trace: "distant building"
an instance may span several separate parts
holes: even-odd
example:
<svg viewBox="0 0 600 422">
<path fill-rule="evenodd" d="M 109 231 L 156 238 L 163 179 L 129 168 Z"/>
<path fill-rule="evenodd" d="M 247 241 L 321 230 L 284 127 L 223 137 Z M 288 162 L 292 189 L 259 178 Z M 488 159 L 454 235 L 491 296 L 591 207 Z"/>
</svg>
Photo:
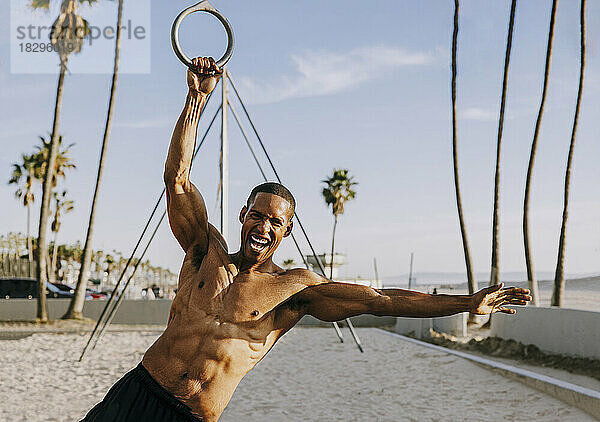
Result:
<svg viewBox="0 0 600 422">
<path fill-rule="evenodd" d="M 333 257 L 333 273 L 332 280 L 348 283 L 357 284 L 379 289 L 382 288 L 381 280 L 369 279 L 364 279 L 359 277 L 353 278 L 348 278 L 340 279 L 339 274 L 340 267 L 347 263 L 345 254 L 335 253 Z M 332 264 L 331 253 L 318 254 L 317 257 L 321 262 L 325 270 L 327 279 L 329 277 Z M 319 274 L 321 273 L 317 260 L 314 255 L 307 255 L 306 258 L 311 270 Z"/>
<path fill-rule="evenodd" d="M 331 278 L 335 280 L 339 275 L 339 268 L 346 263 L 346 254 L 336 253 L 335 252 L 333 262 L 333 274 Z M 329 279 L 330 274 L 332 261 L 330 252 L 329 254 L 322 254 L 316 255 L 324 267 L 325 269 L 326 275 Z M 313 272 L 320 273 L 320 268 L 318 264 L 317 260 L 314 255 L 307 255 L 306 258 Z"/>
</svg>

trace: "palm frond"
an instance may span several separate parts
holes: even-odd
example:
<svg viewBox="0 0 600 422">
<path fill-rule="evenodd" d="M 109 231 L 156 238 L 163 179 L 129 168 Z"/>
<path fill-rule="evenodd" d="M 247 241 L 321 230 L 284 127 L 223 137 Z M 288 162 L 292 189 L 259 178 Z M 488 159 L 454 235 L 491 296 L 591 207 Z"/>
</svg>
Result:
<svg viewBox="0 0 600 422">
<path fill-rule="evenodd" d="M 331 205 L 333 214 L 336 216 L 344 213 L 344 203 L 355 198 L 356 192 L 351 188 L 359 183 L 354 181 L 352 176 L 349 176 L 349 169 L 334 169 L 332 176 L 321 181 L 327 185 L 322 190 L 322 194 L 327 205 Z"/>
<path fill-rule="evenodd" d="M 50 0 L 31 0 L 29 7 L 35 10 L 40 9 L 44 9 L 49 10 Z"/>
</svg>

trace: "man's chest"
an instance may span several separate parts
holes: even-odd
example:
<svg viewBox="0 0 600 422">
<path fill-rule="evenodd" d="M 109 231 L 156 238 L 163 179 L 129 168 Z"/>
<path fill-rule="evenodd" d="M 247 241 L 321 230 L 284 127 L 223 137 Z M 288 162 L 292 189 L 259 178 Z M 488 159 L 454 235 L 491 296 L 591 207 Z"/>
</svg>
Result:
<svg viewBox="0 0 600 422">
<path fill-rule="evenodd" d="M 285 307 L 287 302 L 304 287 L 292 279 L 278 274 L 237 272 L 236 266 L 221 265 L 213 268 L 203 266 L 199 271 L 188 275 L 189 279 L 186 286 L 193 291 L 187 292 L 191 299 L 188 306 L 194 310 L 205 312 L 215 316 L 218 321 L 236 323 L 257 323 L 272 318 L 277 311 Z"/>
<path fill-rule="evenodd" d="M 238 322 L 245 322 L 260 321 L 270 316 L 274 315 L 277 311 L 282 309 L 290 298 L 302 288 L 292 283 L 286 282 L 285 278 L 276 275 L 256 274 L 247 275 L 242 273 L 237 275 L 225 291 L 222 300 L 222 308 L 223 318 Z"/>
</svg>

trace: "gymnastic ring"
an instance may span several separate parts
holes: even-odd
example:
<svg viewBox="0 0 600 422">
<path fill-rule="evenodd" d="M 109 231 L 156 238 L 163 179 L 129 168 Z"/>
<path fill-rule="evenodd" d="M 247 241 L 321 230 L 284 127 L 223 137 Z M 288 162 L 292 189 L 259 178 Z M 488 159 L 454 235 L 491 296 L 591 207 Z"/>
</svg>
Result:
<svg viewBox="0 0 600 422">
<path fill-rule="evenodd" d="M 228 39 L 228 43 L 227 48 L 224 54 L 216 63 L 221 69 L 229 60 L 233 52 L 234 46 L 234 37 L 232 28 L 230 24 L 224 16 L 210 4 L 208 0 L 204 0 L 184 10 L 178 15 L 173 24 L 171 31 L 171 40 L 174 51 L 177 57 L 189 68 L 193 70 L 195 67 L 191 59 L 183 53 L 179 41 L 179 27 L 184 18 L 188 16 L 189 14 L 200 11 L 208 12 L 218 18 L 223 25 L 227 33 Z"/>
</svg>

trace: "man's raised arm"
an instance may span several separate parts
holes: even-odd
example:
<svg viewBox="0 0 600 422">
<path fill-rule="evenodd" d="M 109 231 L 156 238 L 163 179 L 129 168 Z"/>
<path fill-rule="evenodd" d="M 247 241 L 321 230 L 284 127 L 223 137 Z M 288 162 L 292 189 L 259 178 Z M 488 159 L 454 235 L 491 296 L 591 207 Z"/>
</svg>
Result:
<svg viewBox="0 0 600 422">
<path fill-rule="evenodd" d="M 434 295 L 399 289 L 384 289 L 378 290 L 359 285 L 334 282 L 328 282 L 310 286 L 299 292 L 296 301 L 302 304 L 306 313 L 324 321 L 338 321 L 349 317 L 367 313 L 380 316 L 415 317 L 434 317 L 445 316 L 463 312 L 469 312 L 477 314 L 490 314 L 496 312 L 515 313 L 514 309 L 506 308 L 506 305 L 526 305 L 531 299 L 528 290 L 519 288 L 503 288 L 503 284 L 482 289 L 473 295 Z"/>
<path fill-rule="evenodd" d="M 195 72 L 188 70 L 187 79 L 189 90 L 184 108 L 176 124 L 172 137 L 165 166 L 164 177 L 167 196 L 167 207 L 170 225 L 175 236 L 182 248 L 187 252 L 190 246 L 197 244 L 202 251 L 206 251 L 208 244 L 208 218 L 205 203 L 200 193 L 189 179 L 192 158 L 195 147 L 199 119 L 207 98 L 216 85 L 222 73 L 212 58 L 200 58 L 193 61 L 196 66 Z"/>
</svg>

